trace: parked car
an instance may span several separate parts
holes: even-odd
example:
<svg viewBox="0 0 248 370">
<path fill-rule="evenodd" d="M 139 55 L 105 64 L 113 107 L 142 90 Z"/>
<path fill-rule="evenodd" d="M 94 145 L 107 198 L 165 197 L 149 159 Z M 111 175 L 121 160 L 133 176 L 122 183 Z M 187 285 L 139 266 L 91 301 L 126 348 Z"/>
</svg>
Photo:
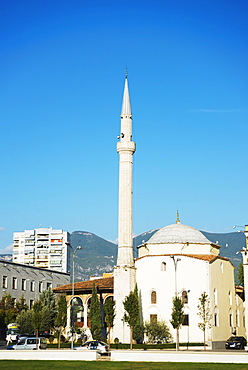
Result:
<svg viewBox="0 0 248 370">
<path fill-rule="evenodd" d="M 232 336 L 227 340 L 225 345 L 226 349 L 244 349 L 247 343 L 246 339 L 242 336 Z"/>
<path fill-rule="evenodd" d="M 107 354 L 108 352 L 108 345 L 105 343 L 104 342 L 95 340 L 91 340 L 86 342 L 80 346 L 78 347 L 74 347 L 75 350 L 95 350 L 101 353 L 102 354 Z"/>
<path fill-rule="evenodd" d="M 26 350 L 24 349 L 32 350 L 36 350 L 36 337 L 24 337 L 26 338 L 21 338 L 16 344 L 8 346 L 7 349 L 10 350 Z M 47 345 L 46 338 L 42 337 L 38 337 L 38 349 L 46 349 L 47 347 Z"/>
</svg>

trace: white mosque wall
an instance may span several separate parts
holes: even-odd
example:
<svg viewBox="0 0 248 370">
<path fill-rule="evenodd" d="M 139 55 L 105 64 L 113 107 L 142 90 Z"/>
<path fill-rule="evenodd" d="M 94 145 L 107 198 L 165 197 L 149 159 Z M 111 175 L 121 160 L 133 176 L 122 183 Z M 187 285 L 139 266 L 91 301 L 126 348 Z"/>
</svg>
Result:
<svg viewBox="0 0 248 370">
<path fill-rule="evenodd" d="M 156 314 L 158 319 L 166 322 L 170 328 L 170 330 L 175 340 L 175 333 L 170 323 L 172 308 L 172 301 L 175 294 L 175 269 L 173 259 L 168 256 L 150 256 L 136 261 L 137 273 L 137 282 L 141 300 L 143 321 L 150 321 L 150 315 Z M 206 261 L 193 259 L 188 257 L 180 256 L 180 260 L 177 264 L 177 290 L 179 297 L 185 289 L 188 293 L 188 304 L 185 305 L 185 310 L 189 315 L 190 327 L 183 326 L 180 330 L 180 341 L 184 342 L 191 341 L 199 342 L 203 341 L 203 336 L 202 332 L 198 327 L 199 318 L 197 314 L 197 309 L 198 299 L 205 290 L 208 294 L 208 282 L 207 277 L 208 273 L 208 264 Z M 156 290 L 157 300 L 157 304 L 151 304 L 151 292 Z M 166 263 L 165 271 L 163 270 Z"/>
<path fill-rule="evenodd" d="M 214 325 L 214 316 L 211 320 L 212 328 L 207 331 L 207 341 L 225 341 L 231 334 L 232 328 L 229 321 L 229 310 L 231 309 L 233 313 L 233 324 L 239 315 L 239 325 L 236 330 L 238 335 L 244 335 L 243 317 L 243 307 L 242 300 L 235 297 L 233 273 L 233 268 L 229 261 L 224 261 L 218 258 L 213 263 L 203 260 L 185 256 L 174 256 L 181 259 L 177 263 L 177 287 L 175 288 L 175 268 L 173 259 L 168 256 L 157 256 L 148 256 L 136 260 L 136 266 L 137 270 L 136 274 L 141 303 L 143 321 L 150 321 L 150 315 L 157 315 L 157 319 L 166 321 L 175 340 L 175 332 L 170 323 L 172 308 L 172 300 L 175 295 L 175 289 L 181 297 L 183 291 L 188 291 L 188 303 L 185 304 L 185 314 L 189 314 L 189 326 L 182 326 L 180 330 L 180 342 L 203 342 L 203 332 L 199 329 L 198 324 L 200 320 L 197 307 L 199 303 L 199 299 L 202 293 L 206 292 L 211 302 L 211 312 L 214 315 L 214 308 L 218 310 L 218 319 L 217 326 Z M 151 304 L 151 292 L 155 290 L 157 299 L 156 304 Z M 218 293 L 218 300 L 216 305 L 214 299 L 214 288 Z M 229 291 L 230 293 L 231 305 L 229 303 Z"/>
</svg>

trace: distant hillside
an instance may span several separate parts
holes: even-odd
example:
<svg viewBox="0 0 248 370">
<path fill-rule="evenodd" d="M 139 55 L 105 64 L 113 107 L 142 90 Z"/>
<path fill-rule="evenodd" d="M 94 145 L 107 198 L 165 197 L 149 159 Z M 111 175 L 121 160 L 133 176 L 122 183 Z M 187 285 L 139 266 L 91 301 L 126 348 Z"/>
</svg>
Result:
<svg viewBox="0 0 248 370">
<path fill-rule="evenodd" d="M 90 276 L 101 276 L 103 272 L 112 272 L 115 265 L 116 265 L 117 251 L 117 245 L 98 236 L 92 233 L 84 231 L 75 231 L 71 233 L 71 243 L 72 247 L 82 246 L 82 250 L 78 250 L 75 257 L 75 281 L 88 280 Z M 214 243 L 218 243 L 221 247 L 220 252 L 221 256 L 229 258 L 236 268 L 241 261 L 241 254 L 235 254 L 245 246 L 245 236 L 243 232 L 221 233 L 211 233 L 203 231 L 202 232 L 208 239 Z M 137 247 L 141 244 L 149 240 L 151 236 L 159 229 L 155 229 L 141 234 L 135 237 L 133 241 L 134 249 L 134 257 L 137 258 Z M 0 258 L 10 260 L 13 258 L 10 254 L 1 254 Z"/>
<path fill-rule="evenodd" d="M 94 234 L 88 232 L 82 231 L 74 231 L 71 235 L 71 244 L 74 249 L 78 246 L 82 246 L 82 250 L 78 250 L 75 256 L 75 280 L 87 280 L 91 276 L 101 276 L 103 272 L 112 272 L 113 268 L 116 263 L 117 253 L 117 245 L 102 238 L 101 238 Z"/>
<path fill-rule="evenodd" d="M 211 233 L 203 231 L 201 231 L 208 239 L 214 243 L 218 244 L 221 246 L 220 253 L 221 256 L 229 258 L 233 264 L 237 267 L 238 265 L 242 260 L 241 255 L 240 253 L 236 254 L 239 251 L 243 249 L 241 248 L 245 248 L 246 244 L 245 236 L 243 232 L 220 233 Z"/>
</svg>

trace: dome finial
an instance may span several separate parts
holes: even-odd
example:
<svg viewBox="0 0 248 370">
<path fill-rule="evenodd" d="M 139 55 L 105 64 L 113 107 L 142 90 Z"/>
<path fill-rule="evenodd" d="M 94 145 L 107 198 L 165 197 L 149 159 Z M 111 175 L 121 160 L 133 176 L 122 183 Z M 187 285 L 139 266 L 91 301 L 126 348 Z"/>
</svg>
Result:
<svg viewBox="0 0 248 370">
<path fill-rule="evenodd" d="M 176 224 L 180 224 L 180 222 L 179 213 L 177 209 L 176 220 Z"/>
</svg>

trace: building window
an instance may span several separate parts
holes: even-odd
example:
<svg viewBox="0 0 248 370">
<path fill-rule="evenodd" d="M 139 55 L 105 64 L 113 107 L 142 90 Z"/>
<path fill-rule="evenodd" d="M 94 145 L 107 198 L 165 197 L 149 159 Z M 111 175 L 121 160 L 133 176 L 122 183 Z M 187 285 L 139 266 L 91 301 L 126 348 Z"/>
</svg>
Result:
<svg viewBox="0 0 248 370">
<path fill-rule="evenodd" d="M 242 314 L 243 318 L 243 327 L 245 327 L 245 309 L 243 312 L 243 316 Z"/>
<path fill-rule="evenodd" d="M 167 263 L 163 262 L 161 264 L 161 271 L 166 271 L 166 264 Z"/>
<path fill-rule="evenodd" d="M 184 317 L 182 324 L 184 326 L 189 326 L 189 315 L 187 314 L 185 314 Z"/>
<path fill-rule="evenodd" d="M 16 290 L 17 288 L 17 278 L 15 277 L 13 277 L 12 282 L 12 289 Z"/>
<path fill-rule="evenodd" d="M 240 311 L 236 310 L 236 326 L 239 327 L 240 325 L 240 321 L 239 312 Z"/>
<path fill-rule="evenodd" d="M 150 323 L 156 323 L 157 321 L 157 314 L 150 314 Z"/>
<path fill-rule="evenodd" d="M 224 266 L 222 261 L 220 264 L 220 268 L 222 273 L 224 272 Z"/>
<path fill-rule="evenodd" d="M 232 295 L 230 290 L 229 293 L 229 305 L 232 305 Z"/>
<path fill-rule="evenodd" d="M 29 308 L 32 309 L 34 302 L 34 300 L 30 300 L 30 303 Z"/>
<path fill-rule="evenodd" d="M 216 287 L 214 290 L 214 304 L 217 305 L 218 303 L 218 295 Z"/>
<path fill-rule="evenodd" d="M 229 323 L 230 327 L 233 327 L 233 317 L 232 310 L 229 310 Z"/>
<path fill-rule="evenodd" d="M 47 290 L 50 288 L 52 288 L 52 283 L 48 282 L 47 283 Z"/>
<path fill-rule="evenodd" d="M 189 303 L 188 302 L 188 293 L 185 289 L 182 293 L 182 302 L 185 304 Z"/>
<path fill-rule="evenodd" d="M 30 283 L 30 291 L 33 292 L 35 291 L 35 282 L 33 279 Z"/>
<path fill-rule="evenodd" d="M 238 294 L 237 293 L 235 297 L 236 303 L 237 308 L 239 305 Z"/>
<path fill-rule="evenodd" d="M 218 325 L 218 310 L 215 306 L 214 313 L 214 317 L 213 315 L 214 321 L 214 326 L 217 327 Z"/>
<path fill-rule="evenodd" d="M 3 276 L 2 283 L 2 288 L 5 289 L 7 288 L 7 276 Z"/>
<path fill-rule="evenodd" d="M 156 291 L 152 291 L 151 294 L 151 304 L 156 304 L 157 302 L 157 298 Z"/>
<path fill-rule="evenodd" d="M 40 281 L 39 284 L 39 293 L 41 293 L 43 289 L 43 282 Z"/>
<path fill-rule="evenodd" d="M 26 279 L 22 279 L 21 284 L 21 289 L 24 291 L 26 291 Z"/>
</svg>

